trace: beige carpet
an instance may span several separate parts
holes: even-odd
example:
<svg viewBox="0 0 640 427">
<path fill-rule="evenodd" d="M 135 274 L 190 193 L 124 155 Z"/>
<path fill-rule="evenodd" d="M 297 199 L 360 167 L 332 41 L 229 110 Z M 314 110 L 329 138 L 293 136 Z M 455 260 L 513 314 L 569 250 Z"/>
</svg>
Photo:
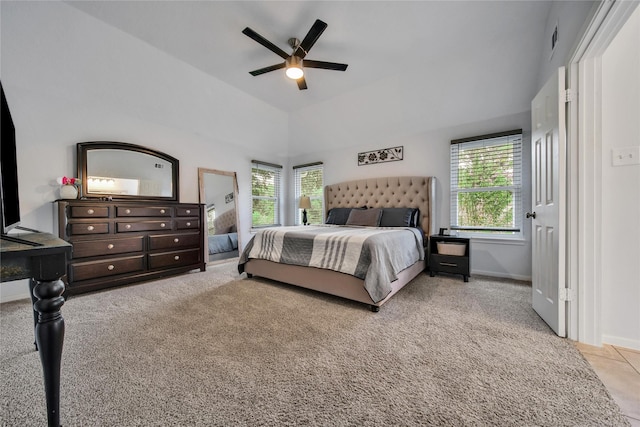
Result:
<svg viewBox="0 0 640 427">
<path fill-rule="evenodd" d="M 198 273 L 71 298 L 62 308 L 67 330 L 63 357 L 61 399 L 61 421 L 64 426 L 162 426 L 401 425 L 608 426 L 629 425 L 595 374 L 571 343 L 555 336 L 531 309 L 531 287 L 519 282 L 472 277 L 468 284 L 456 277 L 418 277 L 376 313 L 372 313 L 366 306 L 265 280 L 239 278 L 233 264 L 220 264 Z M 39 358 L 32 348 L 32 319 L 28 302 L 22 301 L 0 305 L 0 418 L 2 426 L 46 426 L 43 389 Z"/>
</svg>

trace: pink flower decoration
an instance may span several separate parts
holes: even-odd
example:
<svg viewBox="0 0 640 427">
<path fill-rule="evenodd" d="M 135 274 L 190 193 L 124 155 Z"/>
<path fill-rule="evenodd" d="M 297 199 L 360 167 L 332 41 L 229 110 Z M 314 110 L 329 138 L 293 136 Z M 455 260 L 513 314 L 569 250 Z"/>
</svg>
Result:
<svg viewBox="0 0 640 427">
<path fill-rule="evenodd" d="M 80 180 L 76 178 L 71 178 L 64 176 L 63 177 L 59 177 L 57 178 L 57 182 L 62 185 L 75 185 L 80 183 Z"/>
</svg>

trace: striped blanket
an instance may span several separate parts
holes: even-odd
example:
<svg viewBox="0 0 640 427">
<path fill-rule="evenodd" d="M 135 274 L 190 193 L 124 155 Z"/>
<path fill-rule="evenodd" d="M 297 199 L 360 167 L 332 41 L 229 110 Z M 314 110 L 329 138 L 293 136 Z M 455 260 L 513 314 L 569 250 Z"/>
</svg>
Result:
<svg viewBox="0 0 640 427">
<path fill-rule="evenodd" d="M 275 227 L 259 230 L 246 246 L 240 258 L 238 268 L 240 273 L 244 272 L 244 264 L 251 258 L 262 259 L 280 263 L 328 269 L 351 275 L 364 280 L 366 289 L 374 302 L 382 301 L 391 291 L 391 282 L 397 280 L 397 273 L 425 258 L 422 233 L 419 229 L 406 227 L 385 228 L 381 227 L 353 227 L 329 225 L 308 226 Z"/>
</svg>

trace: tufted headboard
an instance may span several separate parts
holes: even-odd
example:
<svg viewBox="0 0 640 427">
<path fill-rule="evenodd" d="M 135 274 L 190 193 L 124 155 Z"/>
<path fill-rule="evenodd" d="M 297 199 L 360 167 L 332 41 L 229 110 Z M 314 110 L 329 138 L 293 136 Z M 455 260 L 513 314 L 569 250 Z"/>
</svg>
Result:
<svg viewBox="0 0 640 427">
<path fill-rule="evenodd" d="M 404 176 L 398 177 L 374 178 L 350 181 L 325 186 L 324 192 L 325 202 L 325 208 L 327 212 L 333 207 L 361 207 L 366 206 L 370 208 L 395 207 L 408 207 L 420 209 L 420 224 L 426 236 L 432 235 L 436 228 L 435 221 L 435 189 L 436 177 Z"/>
<path fill-rule="evenodd" d="M 236 212 L 235 208 L 224 212 L 216 217 L 213 222 L 214 224 L 215 234 L 225 234 L 237 231 L 236 222 Z"/>
</svg>

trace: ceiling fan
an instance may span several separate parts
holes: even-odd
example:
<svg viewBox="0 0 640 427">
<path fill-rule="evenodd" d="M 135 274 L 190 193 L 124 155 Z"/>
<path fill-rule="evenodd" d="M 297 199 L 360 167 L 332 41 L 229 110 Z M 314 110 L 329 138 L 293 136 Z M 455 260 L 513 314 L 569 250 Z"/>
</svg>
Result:
<svg viewBox="0 0 640 427">
<path fill-rule="evenodd" d="M 288 78 L 295 79 L 300 90 L 308 89 L 304 75 L 303 67 L 343 71 L 347 69 L 347 64 L 310 60 L 304 59 L 312 47 L 327 27 L 327 23 L 317 19 L 301 43 L 297 38 L 291 38 L 287 41 L 294 52 L 290 55 L 248 27 L 241 32 L 281 57 L 285 60 L 284 62 L 252 71 L 249 71 L 251 75 L 256 76 L 279 69 L 286 68 L 286 74 Z"/>
</svg>

